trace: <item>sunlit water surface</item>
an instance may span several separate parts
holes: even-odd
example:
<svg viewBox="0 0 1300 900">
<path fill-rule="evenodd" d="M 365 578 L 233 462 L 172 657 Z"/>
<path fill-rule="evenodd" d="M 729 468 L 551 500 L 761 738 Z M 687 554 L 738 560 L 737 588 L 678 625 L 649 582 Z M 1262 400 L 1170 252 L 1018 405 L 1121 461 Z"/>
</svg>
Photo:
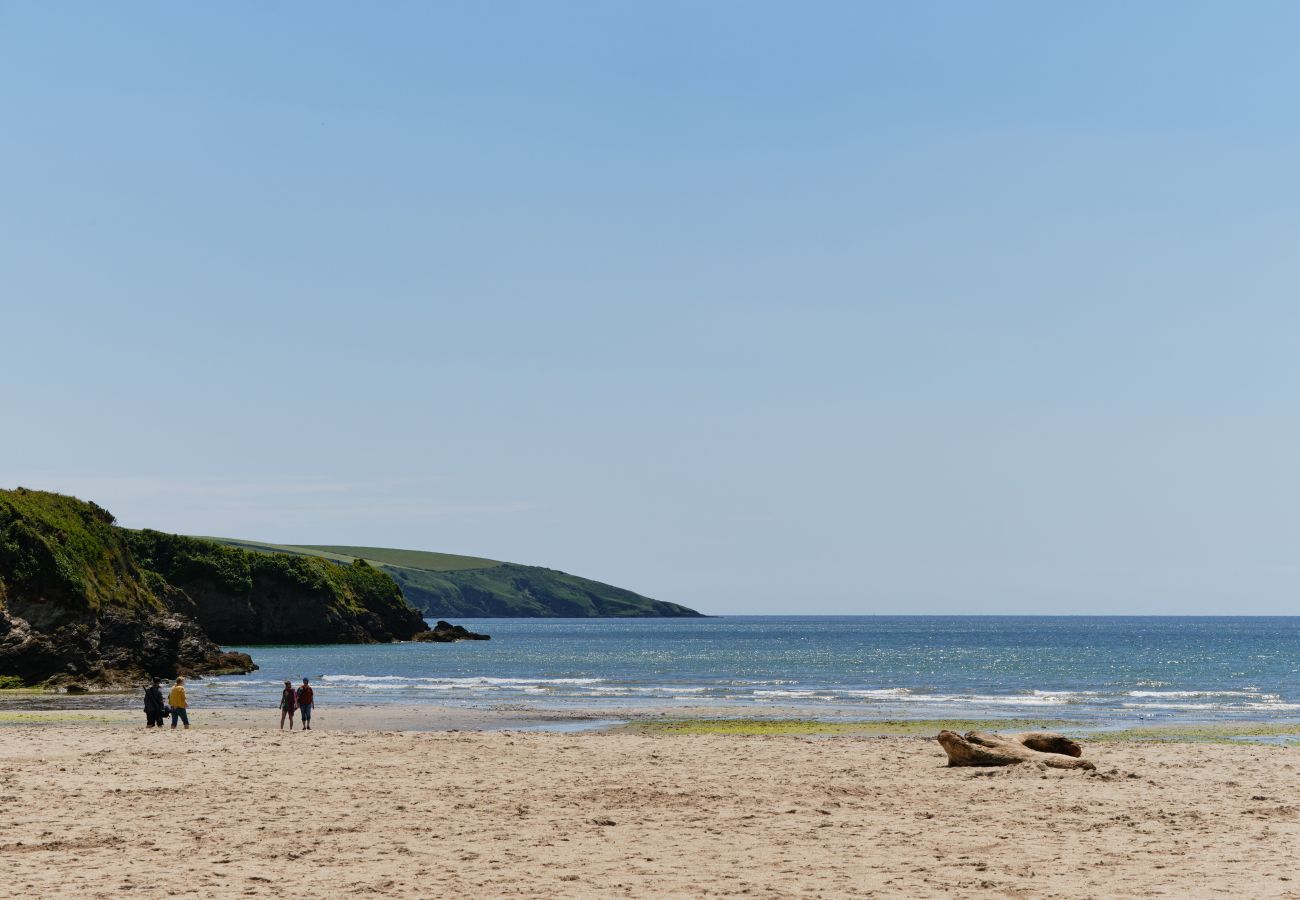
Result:
<svg viewBox="0 0 1300 900">
<path fill-rule="evenodd" d="M 261 669 L 250 675 L 204 680 L 193 685 L 194 701 L 208 705 L 275 706 L 282 680 L 312 677 L 321 704 L 428 704 L 546 710 L 710 706 L 729 716 L 796 707 L 812 715 L 834 713 L 878 717 L 1049 717 L 1101 722 L 1300 719 L 1300 618 L 980 617 L 871 617 L 734 617 L 703 619 L 468 620 L 459 624 L 492 634 L 492 641 L 431 644 L 236 647 L 251 653 Z"/>
</svg>

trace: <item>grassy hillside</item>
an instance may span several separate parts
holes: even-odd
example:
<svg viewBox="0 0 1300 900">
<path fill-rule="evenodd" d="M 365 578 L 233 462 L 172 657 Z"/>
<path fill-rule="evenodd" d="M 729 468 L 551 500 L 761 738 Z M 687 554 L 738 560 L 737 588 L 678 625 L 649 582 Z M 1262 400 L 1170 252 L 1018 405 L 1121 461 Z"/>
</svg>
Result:
<svg viewBox="0 0 1300 900">
<path fill-rule="evenodd" d="M 350 563 L 357 559 L 362 559 L 373 565 L 397 566 L 414 569 L 437 572 L 487 568 L 502 565 L 500 561 L 477 557 L 427 551 L 419 551 L 384 548 L 326 545 L 287 545 L 228 538 L 204 537 L 200 539 L 213 541 L 233 547 L 265 553 L 275 553 L 326 558 L 341 563 Z"/>
<path fill-rule="evenodd" d="M 302 545 L 303 548 L 321 552 L 361 558 L 374 562 L 408 568 L 442 572 L 487 568 L 503 565 L 500 561 L 477 557 L 425 551 L 419 551 L 385 548 L 318 545 Z"/>
<path fill-rule="evenodd" d="M 336 545 L 279 545 L 237 539 L 209 538 L 218 542 L 261 552 L 320 556 L 346 564 L 360 558 L 392 575 L 408 601 L 431 617 L 666 617 L 697 616 L 701 614 L 681 605 L 654 600 L 621 588 L 553 570 L 482 558 L 424 551 Z"/>
</svg>

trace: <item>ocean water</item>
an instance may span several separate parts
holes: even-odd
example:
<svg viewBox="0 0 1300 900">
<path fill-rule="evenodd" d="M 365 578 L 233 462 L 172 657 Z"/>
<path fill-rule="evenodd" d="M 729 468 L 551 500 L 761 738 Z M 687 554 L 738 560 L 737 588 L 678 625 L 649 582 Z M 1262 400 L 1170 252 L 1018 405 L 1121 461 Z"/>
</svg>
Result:
<svg viewBox="0 0 1300 900">
<path fill-rule="evenodd" d="M 705 619 L 495 619 L 459 623 L 492 634 L 492 641 L 431 644 L 242 647 L 261 667 L 257 673 L 195 682 L 190 694 L 202 705 L 275 706 L 282 680 L 312 677 L 321 704 L 428 704 L 539 710 L 709 706 L 726 715 L 758 715 L 794 706 L 809 715 L 845 713 L 865 717 L 1051 717 L 1101 723 L 1140 721 L 1300 720 L 1300 617 L 1007 617 L 859 616 L 851 617 L 729 617 Z"/>
</svg>

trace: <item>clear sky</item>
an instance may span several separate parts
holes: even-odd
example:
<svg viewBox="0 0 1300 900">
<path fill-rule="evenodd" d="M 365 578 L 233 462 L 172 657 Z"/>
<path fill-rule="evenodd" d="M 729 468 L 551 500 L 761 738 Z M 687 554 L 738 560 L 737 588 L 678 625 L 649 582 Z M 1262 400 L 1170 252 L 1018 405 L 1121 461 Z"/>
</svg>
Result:
<svg viewBox="0 0 1300 900">
<path fill-rule="evenodd" d="M 100 501 L 126 525 L 288 542 L 371 544 L 469 553 L 564 569 L 716 613 L 1295 613 L 1300 592 L 1300 62 L 1296 3 L 726 3 L 2 3 L 0 11 L 0 483 L 66 491 Z"/>
</svg>

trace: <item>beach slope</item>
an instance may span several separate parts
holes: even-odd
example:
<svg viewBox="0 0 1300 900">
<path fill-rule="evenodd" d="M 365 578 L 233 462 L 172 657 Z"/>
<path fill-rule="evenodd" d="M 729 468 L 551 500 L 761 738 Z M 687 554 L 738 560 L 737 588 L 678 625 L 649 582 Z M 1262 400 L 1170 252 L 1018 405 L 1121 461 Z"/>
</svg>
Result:
<svg viewBox="0 0 1300 900">
<path fill-rule="evenodd" d="M 291 734 L 237 727 L 154 733 L 135 728 L 10 725 L 0 731 L 0 897 L 332 896 L 836 896 L 1300 896 L 1300 820 L 1295 749 L 1265 746 L 1110 744 L 1089 747 L 1097 775 L 1019 767 L 995 770 L 949 769 L 936 742 L 918 738 L 821 738 L 688 735 L 335 731 Z"/>
</svg>

